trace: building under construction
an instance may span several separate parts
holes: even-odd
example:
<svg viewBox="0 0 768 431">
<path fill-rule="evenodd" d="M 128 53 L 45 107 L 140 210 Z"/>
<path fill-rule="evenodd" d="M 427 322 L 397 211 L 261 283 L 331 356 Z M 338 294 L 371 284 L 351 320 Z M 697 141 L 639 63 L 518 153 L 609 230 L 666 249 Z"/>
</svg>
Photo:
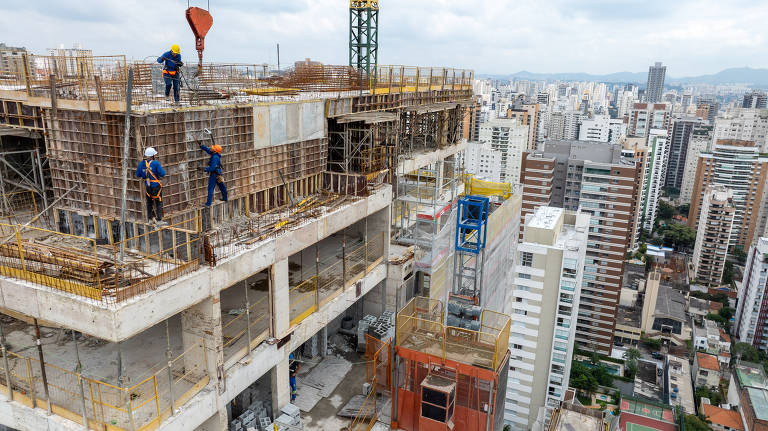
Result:
<svg viewBox="0 0 768 431">
<path fill-rule="evenodd" d="M 13 339 L 0 364 L 0 394 L 14 402 L 0 404 L 0 423 L 19 429 L 100 429 L 119 430 L 186 429 L 225 430 L 232 419 L 233 402 L 256 382 L 263 382 L 271 411 L 277 412 L 291 401 L 289 354 L 309 342 L 323 341 L 342 318 L 399 309 L 415 294 L 406 282 L 407 247 L 391 246 L 392 226 L 402 226 L 407 208 L 419 213 L 410 190 L 431 190 L 430 205 L 450 208 L 464 181 L 456 157 L 465 144 L 460 135 L 465 106 L 472 105 L 472 70 L 374 65 L 367 69 L 302 62 L 276 73 L 270 66 L 206 64 L 182 69 L 181 103 L 175 106 L 162 97 L 160 65 L 128 62 L 123 56 L 27 56 L 22 71 L 0 77 L 0 183 L 1 188 L 0 312 L 43 329 L 43 337 L 55 328 L 58 342 L 38 349 L 15 351 Z M 155 147 L 167 172 L 163 187 L 166 227 L 146 223 L 143 185 L 133 174 L 145 148 Z M 229 199 L 204 210 L 207 176 L 201 169 L 208 161 L 199 144 L 210 144 L 205 128 L 222 148 Z M 483 416 L 491 377 L 477 375 L 473 415 Z M 503 368 L 504 352 L 494 347 L 489 374 Z M 503 332 L 503 321 L 492 326 Z"/>
</svg>

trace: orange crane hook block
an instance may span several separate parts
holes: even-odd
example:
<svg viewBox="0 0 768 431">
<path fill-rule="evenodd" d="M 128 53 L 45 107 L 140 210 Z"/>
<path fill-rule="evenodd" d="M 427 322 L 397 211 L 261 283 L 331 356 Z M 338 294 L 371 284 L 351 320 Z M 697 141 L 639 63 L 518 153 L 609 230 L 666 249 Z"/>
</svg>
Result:
<svg viewBox="0 0 768 431">
<path fill-rule="evenodd" d="M 186 18 L 196 38 L 196 47 L 199 58 L 199 68 L 202 68 L 202 62 L 204 46 L 204 39 L 212 24 L 212 16 L 207 10 L 196 7 L 189 7 L 186 11 Z"/>
</svg>

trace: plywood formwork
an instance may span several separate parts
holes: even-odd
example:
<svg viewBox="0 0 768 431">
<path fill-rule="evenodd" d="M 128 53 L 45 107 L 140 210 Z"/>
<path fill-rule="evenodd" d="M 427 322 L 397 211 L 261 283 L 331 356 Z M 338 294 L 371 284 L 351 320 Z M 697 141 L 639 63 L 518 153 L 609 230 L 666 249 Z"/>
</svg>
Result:
<svg viewBox="0 0 768 431">
<path fill-rule="evenodd" d="M 129 151 L 129 179 L 126 214 L 129 220 L 141 220 L 145 211 L 143 184 L 135 177 L 135 170 L 145 148 L 154 147 L 167 173 L 163 183 L 163 202 L 165 214 L 171 215 L 193 211 L 203 206 L 207 193 L 208 174 L 203 171 L 210 157 L 200 149 L 200 144 L 212 145 L 207 135 L 202 134 L 204 128 L 211 129 L 216 143 L 224 148 L 222 163 L 231 201 L 244 200 L 262 208 L 284 200 L 280 197 L 259 197 L 257 193 L 288 184 L 307 194 L 316 192 L 320 182 L 303 180 L 319 177 L 326 167 L 327 144 L 322 106 L 318 101 L 268 105 L 239 105 L 159 112 L 132 115 Z M 61 198 L 56 207 L 100 216 L 104 218 L 119 218 L 121 198 L 121 175 L 124 117 L 116 114 L 61 109 L 44 111 L 47 134 L 46 138 L 55 198 Z M 247 212 L 248 203 L 239 206 L 240 211 Z"/>
</svg>

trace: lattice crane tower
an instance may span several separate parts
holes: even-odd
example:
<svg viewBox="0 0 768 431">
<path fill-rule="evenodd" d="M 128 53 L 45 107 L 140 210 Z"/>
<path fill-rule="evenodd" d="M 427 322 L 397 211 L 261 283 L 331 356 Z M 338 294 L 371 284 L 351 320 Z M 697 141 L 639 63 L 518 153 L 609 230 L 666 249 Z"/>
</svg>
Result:
<svg viewBox="0 0 768 431">
<path fill-rule="evenodd" d="M 378 43 L 378 24 L 379 0 L 350 0 L 350 22 L 349 45 L 349 65 L 362 71 L 369 75 L 375 71 L 377 65 Z"/>
</svg>

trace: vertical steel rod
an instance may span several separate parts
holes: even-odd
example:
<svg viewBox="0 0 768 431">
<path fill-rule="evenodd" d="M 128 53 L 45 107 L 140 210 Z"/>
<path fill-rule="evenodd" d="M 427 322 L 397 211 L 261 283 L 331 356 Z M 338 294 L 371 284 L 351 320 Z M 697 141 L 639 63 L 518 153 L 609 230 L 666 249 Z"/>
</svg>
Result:
<svg viewBox="0 0 768 431">
<path fill-rule="evenodd" d="M 84 430 L 88 431 L 88 424 L 85 397 L 82 376 L 82 366 L 79 355 L 79 350 L 77 344 L 76 335 L 76 331 L 72 329 L 72 337 L 75 348 L 76 358 L 76 367 L 75 371 L 77 375 L 78 379 L 80 393 L 82 413 L 83 425 Z"/>
<path fill-rule="evenodd" d="M 124 261 L 125 241 L 125 225 L 127 197 L 128 175 L 128 164 L 130 137 L 130 121 L 133 78 L 133 68 L 129 67 L 128 72 L 126 95 L 126 104 L 124 120 L 124 137 L 121 170 L 122 185 L 121 206 L 120 233 L 120 261 Z"/>
<path fill-rule="evenodd" d="M 40 337 L 40 330 L 38 321 L 35 317 L 34 321 L 36 342 L 41 370 L 41 374 L 43 381 L 43 387 L 46 400 L 47 407 L 47 411 L 50 416 L 52 407 L 52 402 L 50 397 L 47 378 L 41 340 Z"/>
<path fill-rule="evenodd" d="M 4 370 L 8 394 L 9 401 L 13 401 L 13 395 L 12 386 L 10 378 L 10 372 L 8 360 L 8 354 L 6 346 L 6 341 L 2 321 L 0 321 L 0 351 L 2 352 L 4 363 Z"/>
<path fill-rule="evenodd" d="M 166 353 L 168 364 L 169 391 L 171 413 L 172 417 L 175 413 L 175 403 L 173 387 L 173 378 L 172 367 L 173 363 L 172 358 L 172 353 L 169 332 L 169 323 L 167 318 L 165 324 L 167 344 L 167 348 Z"/>
<path fill-rule="evenodd" d="M 246 330 L 247 334 L 247 353 L 250 354 L 251 348 L 251 339 L 252 341 L 251 332 L 250 307 L 250 304 L 248 296 L 248 283 L 247 279 L 243 281 L 245 294 L 245 309 L 247 322 L 247 326 Z"/>
</svg>

